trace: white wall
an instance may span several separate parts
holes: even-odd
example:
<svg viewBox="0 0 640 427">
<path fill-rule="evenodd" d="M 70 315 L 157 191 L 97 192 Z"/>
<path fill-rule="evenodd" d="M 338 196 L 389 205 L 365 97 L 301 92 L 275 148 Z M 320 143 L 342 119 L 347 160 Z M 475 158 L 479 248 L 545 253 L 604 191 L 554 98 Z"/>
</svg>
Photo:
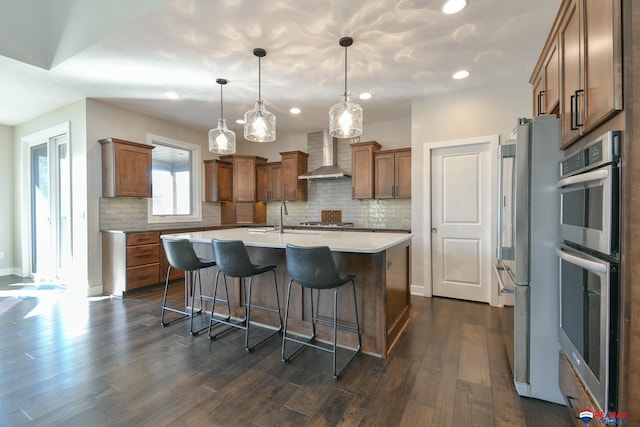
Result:
<svg viewBox="0 0 640 427">
<path fill-rule="evenodd" d="M 430 209 L 429 201 L 425 199 L 425 192 L 419 184 L 423 181 L 424 168 L 422 162 L 425 143 L 500 134 L 500 143 L 514 130 L 518 117 L 530 117 L 532 112 L 531 89 L 526 75 L 517 81 L 507 81 L 497 85 L 478 88 L 472 90 L 416 99 L 412 103 L 411 130 L 412 162 L 412 219 L 411 226 L 414 237 L 412 241 L 412 293 L 431 296 L 431 288 L 427 286 L 429 282 L 424 273 L 426 263 L 430 263 L 431 259 L 425 259 L 424 245 L 426 239 L 430 239 L 430 227 L 425 227 L 423 221 L 425 209 Z"/>
<path fill-rule="evenodd" d="M 15 193 L 14 178 L 14 162 L 5 160 L 0 170 L 0 212 L 0 251 L 3 255 L 0 259 L 0 275 L 7 275 L 17 273 L 12 267 L 14 266 L 13 253 L 14 230 L 13 221 L 14 215 L 13 210 Z M 0 158 L 5 159 L 12 159 L 14 150 L 13 133 L 13 127 L 0 125 Z"/>
</svg>

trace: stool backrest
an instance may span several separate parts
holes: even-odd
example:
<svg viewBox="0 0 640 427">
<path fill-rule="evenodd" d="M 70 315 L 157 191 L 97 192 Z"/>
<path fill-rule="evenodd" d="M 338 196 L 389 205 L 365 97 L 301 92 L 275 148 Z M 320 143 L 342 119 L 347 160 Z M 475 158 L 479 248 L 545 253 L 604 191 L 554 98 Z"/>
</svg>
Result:
<svg viewBox="0 0 640 427">
<path fill-rule="evenodd" d="M 332 288 L 344 282 L 337 269 L 330 248 L 326 246 L 308 247 L 298 246 L 287 244 L 286 249 L 286 258 L 287 270 L 291 277 L 302 286 L 313 288 Z"/>
<path fill-rule="evenodd" d="M 212 241 L 214 256 L 216 260 L 218 268 L 226 275 L 232 277 L 250 277 L 255 269 L 251 261 L 243 241 L 237 240 L 219 240 L 214 238 Z"/>
<path fill-rule="evenodd" d="M 194 250 L 190 241 L 186 239 L 172 240 L 162 239 L 165 253 L 169 262 L 173 268 L 185 271 L 195 271 L 201 267 L 201 263 L 196 255 Z"/>
</svg>

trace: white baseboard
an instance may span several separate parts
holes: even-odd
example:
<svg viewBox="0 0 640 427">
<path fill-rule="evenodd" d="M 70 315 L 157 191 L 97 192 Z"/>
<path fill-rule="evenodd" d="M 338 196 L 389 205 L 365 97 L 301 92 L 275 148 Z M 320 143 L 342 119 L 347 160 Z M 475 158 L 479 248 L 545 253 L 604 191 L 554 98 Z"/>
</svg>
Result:
<svg viewBox="0 0 640 427">
<path fill-rule="evenodd" d="M 411 285 L 410 288 L 410 294 L 413 296 L 429 296 L 431 295 L 426 295 L 425 292 L 424 286 Z"/>
</svg>

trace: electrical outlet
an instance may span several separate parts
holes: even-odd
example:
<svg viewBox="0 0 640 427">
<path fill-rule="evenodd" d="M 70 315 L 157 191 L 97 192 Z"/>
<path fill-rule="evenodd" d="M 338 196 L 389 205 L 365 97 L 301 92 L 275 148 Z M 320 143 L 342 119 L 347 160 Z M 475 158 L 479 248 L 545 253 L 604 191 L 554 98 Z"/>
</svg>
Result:
<svg viewBox="0 0 640 427">
<path fill-rule="evenodd" d="M 0 259 L 4 259 L 4 252 L 0 252 Z"/>
</svg>

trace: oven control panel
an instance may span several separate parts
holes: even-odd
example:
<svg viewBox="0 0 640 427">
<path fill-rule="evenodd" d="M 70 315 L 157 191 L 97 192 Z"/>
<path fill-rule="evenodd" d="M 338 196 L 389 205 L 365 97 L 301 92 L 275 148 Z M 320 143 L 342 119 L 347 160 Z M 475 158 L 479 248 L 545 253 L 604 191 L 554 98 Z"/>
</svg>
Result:
<svg viewBox="0 0 640 427">
<path fill-rule="evenodd" d="M 573 175 L 613 162 L 618 161 L 620 157 L 620 147 L 621 131 L 610 131 L 590 143 L 584 148 L 577 152 L 571 155 L 561 162 L 561 177 L 565 177 Z"/>
</svg>

